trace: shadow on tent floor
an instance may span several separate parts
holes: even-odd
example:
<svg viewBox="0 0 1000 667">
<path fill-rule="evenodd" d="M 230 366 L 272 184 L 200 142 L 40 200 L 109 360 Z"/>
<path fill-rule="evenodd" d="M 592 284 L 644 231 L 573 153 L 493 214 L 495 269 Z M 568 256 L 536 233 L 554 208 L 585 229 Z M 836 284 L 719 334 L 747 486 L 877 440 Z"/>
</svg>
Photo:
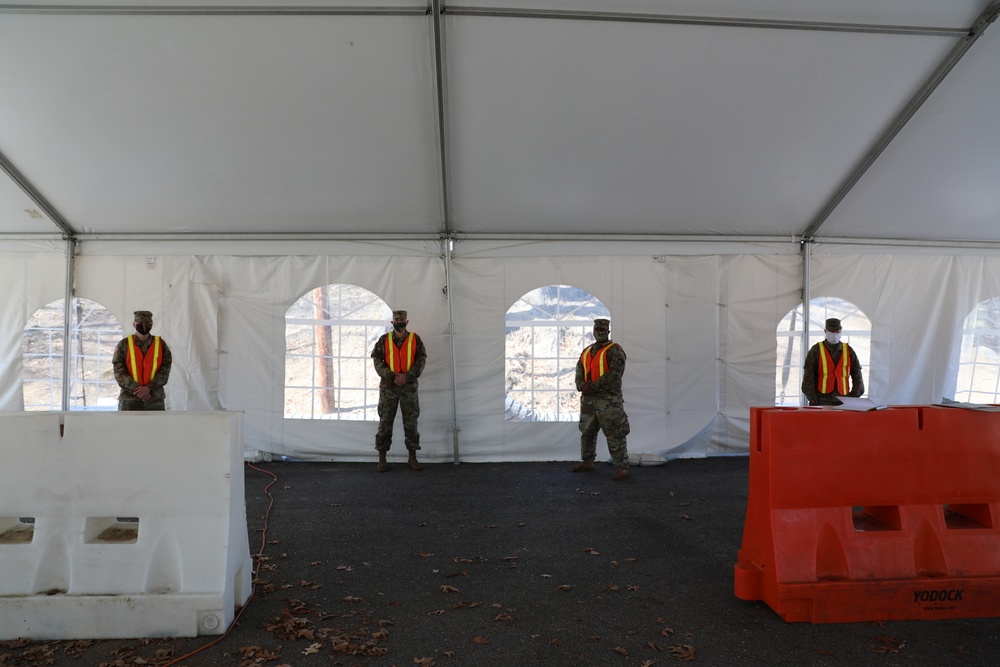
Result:
<svg viewBox="0 0 1000 667">
<path fill-rule="evenodd" d="M 199 654 L 176 660 L 216 638 L 0 643 L 0 665 L 78 665 L 115 667 L 138 665 L 399 666 L 661 666 L 673 664 L 722 665 L 995 665 L 1000 654 L 1000 618 L 824 625 L 788 624 L 763 603 L 742 601 L 733 596 L 733 569 L 741 539 L 747 494 L 748 458 L 677 460 L 660 467 L 633 468 L 629 480 L 612 483 L 610 466 L 600 463 L 594 473 L 570 474 L 568 463 L 437 464 L 417 473 L 396 462 L 386 474 L 376 473 L 374 464 L 277 463 L 246 467 L 247 512 L 252 553 L 263 551 L 255 593 L 231 633 Z M 273 479 L 259 470 L 276 474 L 266 536 L 261 532 L 269 501 L 264 489 Z"/>
</svg>

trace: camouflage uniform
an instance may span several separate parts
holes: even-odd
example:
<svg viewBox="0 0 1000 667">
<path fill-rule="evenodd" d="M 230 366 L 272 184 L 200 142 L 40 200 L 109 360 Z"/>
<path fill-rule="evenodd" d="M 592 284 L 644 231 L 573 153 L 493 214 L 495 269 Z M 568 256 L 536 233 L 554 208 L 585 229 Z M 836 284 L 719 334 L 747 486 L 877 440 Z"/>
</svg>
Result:
<svg viewBox="0 0 1000 667">
<path fill-rule="evenodd" d="M 839 405 L 840 401 L 835 397 L 839 395 L 836 389 L 830 393 L 820 393 L 818 389 L 818 377 L 820 362 L 820 346 L 824 345 L 828 349 L 835 365 L 839 362 L 842 352 L 842 344 L 830 345 L 825 340 L 813 345 L 806 357 L 803 370 L 802 391 L 808 399 L 809 405 Z M 848 344 L 848 350 L 850 357 L 851 389 L 847 395 L 853 397 L 860 397 L 864 392 L 864 386 L 861 365 L 854 350 Z"/>
<path fill-rule="evenodd" d="M 598 432 L 603 430 L 614 467 L 619 470 L 627 470 L 629 466 L 626 439 L 630 431 L 629 421 L 623 407 L 622 378 L 626 363 L 626 355 L 619 345 L 613 344 L 607 353 L 607 369 L 604 375 L 590 383 L 590 393 L 581 394 L 581 413 L 579 427 L 581 434 L 581 460 L 585 463 L 592 463 L 596 457 L 596 447 Z M 582 355 L 576 366 L 575 380 L 578 391 L 584 391 L 585 372 Z M 605 344 L 595 343 L 590 349 L 592 354 L 596 354 Z"/>
<path fill-rule="evenodd" d="M 426 362 L 426 349 L 420 337 L 416 335 L 416 348 L 412 366 L 406 374 L 407 382 L 401 388 L 393 383 L 395 373 L 391 370 L 385 360 L 385 343 L 388 336 L 393 335 L 393 341 L 398 347 L 406 338 L 397 337 L 390 332 L 380 337 L 371 353 L 376 372 L 381 377 L 378 410 L 380 421 L 375 440 L 375 449 L 381 452 L 386 452 L 390 449 L 394 422 L 398 406 L 401 410 L 406 449 L 412 452 L 420 449 L 419 441 L 420 437 L 417 429 L 419 413 L 418 381 Z"/>
<path fill-rule="evenodd" d="M 117 344 L 112 360 L 115 378 L 121 389 L 118 401 L 118 411 L 165 411 L 165 386 L 168 381 L 172 364 L 172 354 L 165 341 L 161 337 L 162 364 L 148 385 L 150 389 L 150 400 L 144 401 L 133 394 L 134 390 L 140 386 L 132 377 L 126 363 L 129 337 L 125 337 Z M 139 348 L 145 354 L 152 344 L 154 336 L 150 335 L 146 341 L 140 341 L 136 336 L 135 343 Z"/>
</svg>

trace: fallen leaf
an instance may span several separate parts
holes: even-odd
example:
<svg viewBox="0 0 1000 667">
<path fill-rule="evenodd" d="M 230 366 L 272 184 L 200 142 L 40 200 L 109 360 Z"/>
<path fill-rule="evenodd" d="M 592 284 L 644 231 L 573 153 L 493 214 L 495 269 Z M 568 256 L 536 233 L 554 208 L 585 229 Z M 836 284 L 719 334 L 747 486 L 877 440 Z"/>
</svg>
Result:
<svg viewBox="0 0 1000 667">
<path fill-rule="evenodd" d="M 442 585 L 440 588 L 441 592 L 446 593 L 456 593 L 460 590 L 450 585 Z"/>
<path fill-rule="evenodd" d="M 439 616 L 443 615 L 447 612 L 446 611 L 442 609 L 441 609 L 433 611 L 428 614 L 434 616 Z"/>
<path fill-rule="evenodd" d="M 496 616 L 494 621 L 501 621 L 509 623 L 513 621 L 513 617 L 508 613 L 504 613 Z"/>
<path fill-rule="evenodd" d="M 631 584 L 627 586 L 627 589 L 634 592 L 639 591 L 639 585 Z"/>
<path fill-rule="evenodd" d="M 616 584 L 612 582 L 608 584 L 608 589 L 612 591 L 616 591 L 620 590 L 620 587 Z"/>
<path fill-rule="evenodd" d="M 320 643 L 314 643 L 302 651 L 302 654 L 307 655 L 314 654 L 318 654 L 323 645 Z"/>
<path fill-rule="evenodd" d="M 482 645 L 488 644 L 489 642 L 487 639 L 481 636 L 476 636 L 472 641 L 475 643 Z"/>
<path fill-rule="evenodd" d="M 692 661 L 697 659 L 695 653 L 695 647 L 688 644 L 681 645 L 673 645 L 670 650 L 671 654 L 678 659 L 684 661 Z"/>
<path fill-rule="evenodd" d="M 647 641 L 647 647 L 654 651 L 659 651 L 661 652 L 665 650 L 662 646 L 658 645 L 651 641 Z"/>
<path fill-rule="evenodd" d="M 561 646 L 563 642 L 560 638 L 553 638 L 549 643 L 555 646 Z"/>
<path fill-rule="evenodd" d="M 628 650 L 620 646 L 616 646 L 613 650 L 626 658 L 630 655 L 629 654 Z"/>
<path fill-rule="evenodd" d="M 443 652 L 443 656 L 444 655 L 449 658 L 452 658 L 456 655 L 454 651 L 453 651 L 448 650 Z"/>
<path fill-rule="evenodd" d="M 426 552 L 419 552 L 418 555 L 419 556 L 423 558 L 426 558 L 432 556 L 433 554 Z"/>
<path fill-rule="evenodd" d="M 875 637 L 884 645 L 873 650 L 878 653 L 885 653 L 898 654 L 900 649 L 905 648 L 905 642 L 898 642 L 895 638 L 884 636 Z"/>
<path fill-rule="evenodd" d="M 594 549 L 590 547 L 588 547 L 581 550 L 585 553 L 596 556 L 600 553 Z"/>
<path fill-rule="evenodd" d="M 571 590 L 572 586 L 568 584 L 563 584 L 556 587 L 560 590 L 567 591 Z"/>
<path fill-rule="evenodd" d="M 363 601 L 362 597 L 348 596 L 344 598 L 343 597 L 343 601 L 350 603 L 359 603 Z"/>
<path fill-rule="evenodd" d="M 673 629 L 668 627 L 664 627 L 661 632 L 662 637 L 663 636 L 668 637 L 674 633 Z"/>
<path fill-rule="evenodd" d="M 437 664 L 434 659 L 430 657 L 418 658 L 414 657 L 413 661 L 415 664 L 427 667 L 432 667 Z"/>
<path fill-rule="evenodd" d="M 655 663 L 651 660 L 644 660 L 640 665 L 640 667 L 652 667 Z"/>
</svg>

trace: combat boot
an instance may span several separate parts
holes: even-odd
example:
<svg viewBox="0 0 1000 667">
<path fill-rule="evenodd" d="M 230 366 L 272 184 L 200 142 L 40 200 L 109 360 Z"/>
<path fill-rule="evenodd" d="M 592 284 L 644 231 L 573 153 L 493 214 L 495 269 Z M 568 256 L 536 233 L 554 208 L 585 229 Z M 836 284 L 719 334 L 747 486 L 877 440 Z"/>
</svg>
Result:
<svg viewBox="0 0 1000 667">
<path fill-rule="evenodd" d="M 582 462 L 571 468 L 571 472 L 576 473 L 581 472 L 590 471 L 594 470 L 594 463 L 592 462 L 580 461 Z"/>
<path fill-rule="evenodd" d="M 409 454 L 408 463 L 409 467 L 415 471 L 420 471 L 424 468 L 417 460 L 415 450 L 410 450 Z"/>
<path fill-rule="evenodd" d="M 379 458 L 377 466 L 377 472 L 386 472 L 388 469 L 387 461 L 386 452 L 382 451 L 379 451 Z"/>
<path fill-rule="evenodd" d="M 623 480 L 627 478 L 629 473 L 628 468 L 617 468 L 612 478 L 612 481 L 618 481 Z"/>
</svg>

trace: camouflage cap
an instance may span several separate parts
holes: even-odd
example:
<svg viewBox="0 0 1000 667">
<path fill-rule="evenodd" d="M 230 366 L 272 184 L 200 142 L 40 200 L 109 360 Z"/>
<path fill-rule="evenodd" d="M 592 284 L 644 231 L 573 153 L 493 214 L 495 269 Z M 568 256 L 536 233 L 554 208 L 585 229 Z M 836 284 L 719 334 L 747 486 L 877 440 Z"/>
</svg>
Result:
<svg viewBox="0 0 1000 667">
<path fill-rule="evenodd" d="M 594 328 L 603 328 L 610 329 L 610 320 L 602 318 L 600 319 L 594 319 Z"/>
<path fill-rule="evenodd" d="M 833 332 L 838 332 L 842 330 L 841 320 L 837 318 L 828 318 L 825 323 L 825 330 Z"/>
<path fill-rule="evenodd" d="M 393 310 L 393 319 L 399 319 L 406 320 L 408 319 L 406 310 Z"/>
<path fill-rule="evenodd" d="M 134 322 L 142 322 L 144 321 L 152 323 L 153 319 L 153 315 L 151 311 L 143 310 L 134 311 Z"/>
</svg>

